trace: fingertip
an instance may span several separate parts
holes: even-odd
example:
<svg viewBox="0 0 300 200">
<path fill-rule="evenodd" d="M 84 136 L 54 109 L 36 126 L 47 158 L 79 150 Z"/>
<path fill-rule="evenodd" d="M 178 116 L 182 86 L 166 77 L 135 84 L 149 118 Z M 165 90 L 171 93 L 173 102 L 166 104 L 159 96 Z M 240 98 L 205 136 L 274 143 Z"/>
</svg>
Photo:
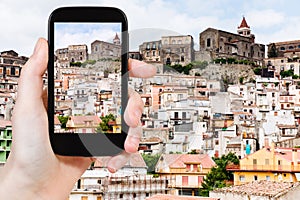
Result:
<svg viewBox="0 0 300 200">
<path fill-rule="evenodd" d="M 124 146 L 125 147 L 125 151 L 128 153 L 136 153 L 138 151 L 140 140 L 140 138 L 132 136 L 127 136 L 127 139 Z"/>
</svg>

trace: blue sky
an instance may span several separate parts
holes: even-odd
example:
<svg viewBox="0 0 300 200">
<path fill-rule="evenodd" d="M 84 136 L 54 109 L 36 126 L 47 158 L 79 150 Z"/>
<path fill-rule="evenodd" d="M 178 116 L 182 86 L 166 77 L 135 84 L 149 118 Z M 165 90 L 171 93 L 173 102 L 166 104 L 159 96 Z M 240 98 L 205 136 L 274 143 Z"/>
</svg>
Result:
<svg viewBox="0 0 300 200">
<path fill-rule="evenodd" d="M 244 15 L 247 21 L 256 37 L 256 41 L 260 43 L 266 44 L 274 42 L 300 39 L 299 35 L 300 31 L 300 21 L 299 4 L 297 0 L 253 0 L 249 1 L 241 0 L 142 0 L 65 0 L 45 0 L 41 1 L 31 0 L 14 1 L 8 0 L 0 0 L 0 23 L 1 27 L 0 38 L 0 51 L 5 50 L 13 49 L 22 55 L 29 56 L 38 37 L 47 37 L 47 21 L 51 11 L 58 7 L 63 6 L 93 5 L 94 6 L 113 6 L 122 9 L 128 17 L 130 38 L 130 49 L 137 49 L 139 44 L 143 41 L 159 39 L 160 35 L 190 34 L 194 37 L 195 44 L 199 43 L 199 33 L 209 27 L 215 28 L 235 33 L 237 28 L 241 21 Z M 196 44 L 195 49 L 199 50 Z"/>
<path fill-rule="evenodd" d="M 114 38 L 117 33 L 120 38 L 121 27 L 121 23 L 55 23 L 55 30 L 54 34 L 55 42 L 55 49 L 60 48 L 64 48 L 69 45 L 80 44 L 85 44 L 89 45 L 96 40 L 106 41 L 112 43 Z"/>
</svg>

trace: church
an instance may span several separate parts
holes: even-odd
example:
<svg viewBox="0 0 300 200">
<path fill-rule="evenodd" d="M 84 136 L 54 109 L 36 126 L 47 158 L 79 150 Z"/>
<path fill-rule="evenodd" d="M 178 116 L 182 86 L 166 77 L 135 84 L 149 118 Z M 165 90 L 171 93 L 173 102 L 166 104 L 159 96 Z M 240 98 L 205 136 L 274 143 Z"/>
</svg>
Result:
<svg viewBox="0 0 300 200">
<path fill-rule="evenodd" d="M 238 60 L 248 60 L 253 62 L 258 65 L 262 65 L 265 55 L 265 45 L 261 44 L 255 43 L 255 35 L 251 33 L 251 30 L 244 16 L 241 23 L 237 28 L 237 33 L 232 33 L 212 28 L 208 28 L 199 34 L 200 51 L 206 51 L 210 52 L 212 60 L 219 58 L 234 58 Z"/>
</svg>

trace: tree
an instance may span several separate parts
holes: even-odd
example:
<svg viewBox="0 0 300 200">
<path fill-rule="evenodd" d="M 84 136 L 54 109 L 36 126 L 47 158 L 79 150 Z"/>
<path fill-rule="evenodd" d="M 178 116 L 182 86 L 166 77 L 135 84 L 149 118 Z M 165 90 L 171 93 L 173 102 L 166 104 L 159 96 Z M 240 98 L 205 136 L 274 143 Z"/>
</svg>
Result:
<svg viewBox="0 0 300 200">
<path fill-rule="evenodd" d="M 112 126 L 108 124 L 111 121 L 115 121 L 115 118 L 113 114 L 108 114 L 108 115 L 101 117 L 99 118 L 101 118 L 101 122 L 98 127 L 96 131 L 98 133 L 104 132 L 111 131 L 113 130 Z"/>
<path fill-rule="evenodd" d="M 233 173 L 229 171 L 226 170 L 226 166 L 232 164 L 237 165 L 239 164 L 239 160 L 235 153 L 230 152 L 226 155 L 224 155 L 220 158 L 213 158 L 217 166 L 213 167 L 210 172 L 206 175 L 202 184 L 202 188 L 199 189 L 199 192 L 200 196 L 208 196 L 210 191 L 214 190 L 216 188 L 221 188 L 227 186 L 226 181 L 233 180 Z"/>
<path fill-rule="evenodd" d="M 61 124 L 61 128 L 66 128 L 66 124 L 68 120 L 69 117 L 67 116 L 58 116 L 58 118 Z"/>
<path fill-rule="evenodd" d="M 152 173 L 152 175 L 155 171 L 155 167 L 157 163 L 159 158 L 160 158 L 160 154 L 150 155 L 152 154 L 142 154 L 142 156 L 148 168 L 147 167 L 147 171 L 148 173 Z"/>
<path fill-rule="evenodd" d="M 282 78 L 289 77 L 293 76 L 294 74 L 294 72 L 291 68 L 290 70 L 282 71 L 281 70 L 280 74 Z"/>
</svg>

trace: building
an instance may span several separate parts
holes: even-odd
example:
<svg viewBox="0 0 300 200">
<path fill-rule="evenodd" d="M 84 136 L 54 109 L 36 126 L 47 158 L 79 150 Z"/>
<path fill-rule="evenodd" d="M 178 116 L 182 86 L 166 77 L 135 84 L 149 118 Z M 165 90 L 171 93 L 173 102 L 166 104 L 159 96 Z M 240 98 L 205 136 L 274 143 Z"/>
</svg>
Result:
<svg viewBox="0 0 300 200">
<path fill-rule="evenodd" d="M 95 41 L 91 43 L 91 53 L 89 56 L 89 60 L 93 60 L 110 59 L 120 59 L 121 55 L 121 42 L 119 37 L 117 33 L 113 39 L 113 43 L 104 41 L 96 40 Z"/>
<path fill-rule="evenodd" d="M 169 182 L 170 186 L 168 186 L 174 190 L 170 191 L 175 195 L 184 195 L 197 196 L 198 190 L 201 186 L 204 179 L 207 174 L 215 164 L 213 160 L 206 154 L 162 154 L 157 163 L 155 168 L 155 172 L 159 174 L 159 176 L 163 178 L 166 177 L 171 180 Z"/>
<path fill-rule="evenodd" d="M 144 61 L 149 62 L 157 62 L 168 65 L 172 65 L 177 64 L 186 65 L 191 62 L 195 60 L 194 47 L 194 43 L 192 35 L 180 35 L 178 36 L 162 36 L 161 39 L 162 40 L 145 42 L 139 46 L 139 51 L 142 56 Z"/>
<path fill-rule="evenodd" d="M 159 195 L 155 195 L 151 197 L 146 198 L 145 200 L 220 200 L 220 198 L 201 197 L 189 196 L 181 196 L 173 195 L 161 194 L 157 194 Z"/>
<path fill-rule="evenodd" d="M 255 35 L 251 34 L 251 30 L 246 21 L 244 16 L 240 25 L 237 30 L 237 34 L 232 33 L 212 28 L 209 28 L 200 33 L 199 38 L 200 47 L 200 51 L 207 51 L 211 52 L 211 59 L 213 60 L 217 58 L 235 58 L 239 60 L 247 60 L 252 61 L 259 65 L 262 65 L 264 60 L 265 54 L 265 45 L 261 44 L 255 43 Z"/>
<path fill-rule="evenodd" d="M 110 157 L 102 157 L 98 158 L 94 165 L 92 169 L 88 170 L 83 174 L 81 178 L 75 186 L 70 195 L 68 200 L 80 200 L 84 199 L 89 200 L 111 200 L 134 199 L 143 200 L 148 197 L 158 194 L 169 194 L 168 179 L 161 177 L 153 177 L 153 175 L 147 175 L 147 167 L 142 157 L 139 153 L 136 153 L 131 156 L 129 160 L 124 167 L 117 171 L 116 173 L 112 174 L 107 170 L 107 163 Z"/>
<path fill-rule="evenodd" d="M 4 120 L 0 120 L 0 166 L 4 165 L 9 155 L 12 142 L 12 125 L 11 121 Z"/>
<path fill-rule="evenodd" d="M 83 44 L 79 44 L 81 45 L 69 45 L 68 47 L 64 48 L 57 49 L 55 52 L 56 60 L 57 65 L 62 68 L 67 68 L 71 66 L 71 65 L 75 65 L 76 62 L 86 62 L 84 61 L 88 60 L 88 49 L 87 45 Z"/>
<path fill-rule="evenodd" d="M 227 170 L 234 172 L 234 185 L 239 185 L 250 182 L 255 181 L 259 181 L 264 180 L 282 182 L 282 181 L 291 182 L 296 182 L 300 180 L 300 149 L 294 148 L 283 148 L 275 147 L 274 143 L 272 143 L 271 147 L 266 147 L 247 156 L 240 160 L 240 166 L 228 166 Z"/>
<path fill-rule="evenodd" d="M 258 200 L 256 199 L 263 200 L 295 200 L 299 199 L 300 191 L 300 183 L 298 182 L 294 183 L 290 182 L 283 182 L 269 181 L 264 180 L 260 181 L 255 181 L 236 186 L 227 187 L 214 190 L 209 193 L 210 198 L 218 198 L 221 200 L 230 200 L 234 199 L 245 200 Z"/>
<path fill-rule="evenodd" d="M 95 115 L 92 115 L 88 116 L 69 116 L 68 120 L 66 124 L 66 130 L 67 132 L 86 133 L 96 133 L 97 129 L 98 127 L 99 129 L 99 124 L 101 123 L 101 119 L 97 116 Z"/>
</svg>

